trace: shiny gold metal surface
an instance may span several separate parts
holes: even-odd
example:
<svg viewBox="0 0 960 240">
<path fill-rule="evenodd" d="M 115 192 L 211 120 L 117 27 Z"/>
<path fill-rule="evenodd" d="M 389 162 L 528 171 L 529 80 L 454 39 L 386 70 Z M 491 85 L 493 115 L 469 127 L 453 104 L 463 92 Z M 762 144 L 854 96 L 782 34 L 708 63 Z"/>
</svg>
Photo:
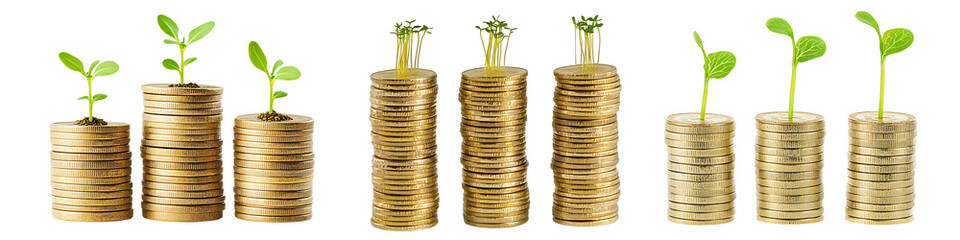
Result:
<svg viewBox="0 0 960 240">
<path fill-rule="evenodd" d="M 846 219 L 851 222 L 873 225 L 901 224 L 913 221 L 914 194 L 915 144 L 917 123 L 915 116 L 897 112 L 884 112 L 882 120 L 877 111 L 851 113 L 848 118 L 850 143 L 849 152 Z"/>
<path fill-rule="evenodd" d="M 91 222 L 102 222 L 126 220 L 132 218 L 133 212 L 132 206 L 131 160 L 132 155 L 129 149 L 129 136 L 130 126 L 124 123 L 110 122 L 101 126 L 85 126 L 75 125 L 71 122 L 58 122 L 50 125 L 51 133 L 51 170 L 52 216 L 57 219 L 68 221 Z"/>
<path fill-rule="evenodd" d="M 757 220 L 765 223 L 782 224 L 807 224 L 822 221 L 823 206 L 822 201 L 823 190 L 821 170 L 824 166 L 823 143 L 826 134 L 824 130 L 825 122 L 823 117 L 817 114 L 802 112 L 795 112 L 792 122 L 786 112 L 769 112 L 756 115 L 757 130 L 755 167 L 757 172 Z"/>
<path fill-rule="evenodd" d="M 667 210 L 668 220 L 675 223 L 690 225 L 709 225 L 733 222 L 735 191 L 733 183 L 734 157 L 732 144 L 735 127 L 734 119 L 724 115 L 707 113 L 701 121 L 700 113 L 678 113 L 666 117 L 665 137 L 668 151 L 668 193 L 669 205 Z"/>
</svg>

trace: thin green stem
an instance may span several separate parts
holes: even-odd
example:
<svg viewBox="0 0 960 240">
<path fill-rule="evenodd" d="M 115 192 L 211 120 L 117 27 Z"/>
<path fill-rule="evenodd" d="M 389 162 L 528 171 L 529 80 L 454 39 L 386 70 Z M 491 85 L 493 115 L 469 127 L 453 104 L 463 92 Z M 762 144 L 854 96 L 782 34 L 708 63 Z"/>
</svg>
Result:
<svg viewBox="0 0 960 240">
<path fill-rule="evenodd" d="M 185 46 L 181 46 L 180 49 L 180 65 L 179 72 L 180 80 L 180 84 L 183 85 L 185 84 L 184 79 L 184 70 L 185 72 L 184 58 Z"/>
<path fill-rule="evenodd" d="M 269 109 L 268 113 L 270 114 L 274 113 L 274 109 L 273 107 L 275 98 L 274 91 L 274 87 L 275 79 L 271 78 L 269 82 L 270 84 L 270 98 Z"/>
<path fill-rule="evenodd" d="M 701 109 L 700 119 L 701 121 L 705 120 L 706 107 L 708 94 L 708 89 L 709 77 L 705 76 L 703 91 L 703 95 Z"/>
<path fill-rule="evenodd" d="M 798 64 L 794 63 L 792 66 L 791 84 L 790 87 L 789 104 L 788 115 L 788 119 L 789 121 L 793 121 L 794 109 L 794 101 L 796 82 L 796 78 L 797 68 Z"/>
<path fill-rule="evenodd" d="M 88 89 L 88 112 L 89 110 L 88 120 L 89 122 L 93 122 L 93 107 L 94 101 L 92 91 L 92 77 L 87 77 Z"/>
<path fill-rule="evenodd" d="M 884 108 L 884 101 L 885 79 L 885 58 L 881 58 L 880 79 L 880 95 L 879 106 L 878 117 L 881 122 L 883 120 Z"/>
</svg>

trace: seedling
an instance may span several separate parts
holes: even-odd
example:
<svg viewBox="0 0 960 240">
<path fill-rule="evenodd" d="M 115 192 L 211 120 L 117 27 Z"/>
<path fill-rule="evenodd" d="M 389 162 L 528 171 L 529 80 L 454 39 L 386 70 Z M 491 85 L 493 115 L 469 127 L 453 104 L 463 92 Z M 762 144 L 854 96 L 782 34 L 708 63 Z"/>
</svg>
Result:
<svg viewBox="0 0 960 240">
<path fill-rule="evenodd" d="M 92 92 L 92 82 L 95 77 L 106 76 L 116 73 L 119 69 L 119 65 L 112 61 L 105 61 L 101 63 L 98 59 L 91 63 L 88 70 L 84 71 L 84 66 L 81 60 L 66 52 L 59 53 L 59 58 L 64 65 L 69 69 L 81 73 L 86 78 L 88 89 L 88 95 L 77 98 L 77 100 L 86 100 L 88 103 L 88 108 L 89 114 L 87 118 L 87 123 L 94 123 L 95 121 L 93 115 L 93 103 L 106 99 L 108 95 L 100 93 L 95 95 Z"/>
<path fill-rule="evenodd" d="M 493 74 L 500 73 L 505 63 L 507 51 L 512 33 L 518 28 L 509 28 L 508 23 L 505 21 L 500 20 L 498 16 L 492 16 L 492 21 L 484 21 L 483 24 L 484 27 L 478 26 L 475 27 L 479 30 L 481 43 L 482 44 L 485 57 L 484 66 L 484 70 L 485 74 Z"/>
<path fill-rule="evenodd" d="M 788 120 L 793 121 L 793 114 L 797 67 L 799 63 L 805 62 L 823 56 L 826 50 L 825 42 L 821 38 L 814 36 L 805 36 L 795 40 L 792 28 L 787 21 L 781 18 L 775 17 L 769 19 L 766 23 L 766 27 L 772 32 L 790 36 L 793 48 L 792 66 L 792 70 L 789 101 Z"/>
<path fill-rule="evenodd" d="M 581 15 L 579 22 L 575 16 L 572 19 L 575 31 L 575 49 L 574 54 L 576 64 L 586 71 L 595 70 L 599 64 L 600 50 L 602 39 L 600 29 L 603 25 L 598 15 L 594 15 L 596 16 L 588 18 Z M 596 35 L 596 39 L 595 41 L 594 35 Z"/>
<path fill-rule="evenodd" d="M 292 66 L 285 66 L 281 68 L 283 64 L 283 60 L 277 60 L 273 65 L 271 70 L 268 70 L 267 60 L 259 44 L 255 41 L 251 41 L 248 46 L 248 51 L 252 64 L 258 69 L 264 72 L 268 78 L 270 94 L 269 101 L 269 109 L 267 114 L 274 115 L 274 100 L 288 96 L 288 93 L 284 91 L 274 91 L 274 84 L 276 80 L 292 81 L 298 79 L 301 74 L 297 68 Z"/>
<path fill-rule="evenodd" d="M 196 56 L 184 60 L 184 54 L 187 47 L 206 36 L 214 27 L 214 22 L 212 21 L 207 22 L 191 30 L 187 37 L 180 37 L 177 24 L 171 19 L 164 15 L 158 15 L 157 19 L 160 27 L 163 32 L 173 39 L 165 39 L 163 43 L 177 45 L 179 48 L 180 58 L 179 63 L 172 59 L 167 58 L 162 61 L 163 67 L 170 70 L 174 70 L 179 73 L 180 81 L 179 87 L 187 86 L 184 81 L 184 71 L 186 66 L 196 61 Z"/>
<path fill-rule="evenodd" d="M 878 24 L 871 14 L 864 11 L 860 11 L 855 14 L 855 16 L 858 20 L 872 27 L 876 32 L 879 38 L 880 56 L 880 95 L 878 117 L 881 121 L 883 120 L 884 106 L 885 74 L 885 60 L 887 56 L 903 51 L 909 47 L 914 41 L 914 35 L 910 30 L 903 28 L 896 28 L 888 30 L 881 35 L 879 26 Z"/>
<path fill-rule="evenodd" d="M 702 103 L 700 117 L 701 120 L 705 120 L 707 98 L 708 94 L 709 79 L 720 79 L 725 77 L 734 69 L 736 62 L 736 58 L 733 53 L 726 51 L 722 51 L 706 54 L 702 41 L 698 33 L 694 30 L 694 39 L 701 50 L 704 58 L 704 82 Z"/>
<path fill-rule="evenodd" d="M 417 20 L 413 20 L 394 24 L 395 31 L 389 33 L 395 35 L 397 43 L 395 62 L 395 75 L 406 78 L 409 72 L 414 71 L 419 68 L 419 62 L 422 43 L 425 36 L 430 33 L 431 28 L 425 25 L 412 25 Z"/>
</svg>

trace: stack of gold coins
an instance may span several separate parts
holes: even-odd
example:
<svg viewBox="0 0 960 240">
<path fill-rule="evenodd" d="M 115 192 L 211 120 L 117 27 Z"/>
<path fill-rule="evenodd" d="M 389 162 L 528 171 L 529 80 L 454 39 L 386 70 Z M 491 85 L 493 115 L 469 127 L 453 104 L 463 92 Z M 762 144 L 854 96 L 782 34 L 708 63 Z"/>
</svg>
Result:
<svg viewBox="0 0 960 240">
<path fill-rule="evenodd" d="M 148 84 L 142 86 L 145 110 L 143 116 L 144 127 L 141 154 L 144 164 L 142 205 L 144 218 L 153 220 L 183 222 L 209 221 L 221 218 L 225 207 L 222 182 L 222 172 L 220 127 L 222 118 L 221 95 L 223 90 L 219 87 L 202 85 L 187 87 L 177 87 L 164 84 Z"/>
<path fill-rule="evenodd" d="M 527 222 L 530 203 L 526 180 L 527 161 L 525 151 L 526 93 L 526 81 L 527 71 L 521 68 L 505 67 L 498 71 L 488 73 L 482 68 L 476 68 L 463 72 L 459 98 L 462 105 L 462 118 L 461 131 L 463 138 L 461 161 L 463 168 L 464 210 L 464 221 L 471 226 L 496 228 L 517 226 Z"/>
<path fill-rule="evenodd" d="M 735 190 L 733 181 L 734 159 L 733 141 L 735 126 L 734 119 L 724 115 L 707 113 L 702 120 L 699 113 L 681 113 L 668 116 L 666 120 L 665 140 L 668 153 L 668 197 L 669 201 L 668 220 L 676 223 L 694 225 L 705 225 L 727 223 L 733 221 L 734 213 Z"/>
<path fill-rule="evenodd" d="M 822 205 L 823 191 L 821 176 L 821 170 L 823 166 L 823 144 L 825 133 L 824 129 L 825 123 L 823 117 L 817 114 L 802 112 L 795 112 L 792 121 L 786 112 L 770 112 L 757 115 L 756 163 L 757 173 L 758 221 L 779 224 L 801 224 L 821 222 L 823 211 Z"/>
<path fill-rule="evenodd" d="M 133 217 L 131 181 L 131 153 L 129 149 L 130 125 L 123 123 L 109 122 L 105 125 L 93 126 L 82 126 L 67 122 L 51 123 L 51 176 L 53 217 L 61 220 L 91 222 L 119 221 L 129 219 Z"/>
<path fill-rule="evenodd" d="M 238 116 L 235 120 L 234 139 L 235 216 L 239 219 L 262 222 L 293 222 L 310 220 L 312 216 L 312 187 L 314 159 L 312 136 L 314 124 L 312 118 L 296 115 L 285 115 L 291 119 L 280 121 L 266 121 L 268 114 L 250 114 Z"/>
<path fill-rule="evenodd" d="M 916 127 L 916 118 L 909 114 L 893 112 L 884 112 L 882 121 L 876 111 L 852 113 L 849 117 L 850 136 L 849 157 L 849 174 L 847 198 L 846 219 L 852 222 L 877 225 L 906 223 L 913 220 L 914 192 L 913 186 Z"/>
<path fill-rule="evenodd" d="M 617 169 L 618 157 L 617 145 L 618 137 L 617 112 L 619 108 L 620 81 L 614 66 L 602 64 L 596 65 L 591 64 L 561 67 L 554 71 L 557 83 L 554 100 L 555 104 L 553 125 L 554 131 L 554 154 L 551 166 L 554 172 L 555 186 L 553 213 L 555 223 L 573 226 L 594 226 L 612 223 L 618 220 L 618 204 L 620 183 Z"/>
<path fill-rule="evenodd" d="M 424 69 L 411 69 L 408 75 L 400 76 L 393 70 L 380 71 L 371 75 L 371 112 L 370 117 L 374 150 L 372 179 L 374 188 L 373 214 L 371 222 L 374 227 L 387 230 L 404 231 L 423 229 L 433 227 L 438 223 L 437 212 L 439 204 L 439 195 L 437 185 L 436 103 L 437 91 L 436 72 Z"/>
</svg>

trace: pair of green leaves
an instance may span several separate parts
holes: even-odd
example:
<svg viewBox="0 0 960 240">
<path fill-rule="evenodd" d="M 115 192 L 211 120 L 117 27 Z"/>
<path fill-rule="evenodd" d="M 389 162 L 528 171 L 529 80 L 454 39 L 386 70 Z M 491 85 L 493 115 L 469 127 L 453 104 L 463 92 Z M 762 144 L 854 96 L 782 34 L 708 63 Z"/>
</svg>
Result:
<svg viewBox="0 0 960 240">
<path fill-rule="evenodd" d="M 59 53 L 59 58 L 61 61 L 68 69 L 79 72 L 87 78 L 92 80 L 95 77 L 112 75 L 119 70 L 119 66 L 116 62 L 110 61 L 101 62 L 97 60 L 91 63 L 88 70 L 84 71 L 84 65 L 81 60 L 70 54 L 65 52 Z"/>
<path fill-rule="evenodd" d="M 301 74 L 297 68 L 292 66 L 285 66 L 281 68 L 279 67 L 283 65 L 283 60 L 278 60 L 272 65 L 272 70 L 268 71 L 267 60 L 259 44 L 255 41 L 251 41 L 248 46 L 248 51 L 251 62 L 256 68 L 266 73 L 271 80 L 295 80 L 299 78 Z"/>
<path fill-rule="evenodd" d="M 860 11 L 855 14 L 855 16 L 858 20 L 872 27 L 877 32 L 880 42 L 880 47 L 881 57 L 884 58 L 890 55 L 904 51 L 910 46 L 911 46 L 914 40 L 914 35 L 910 30 L 903 28 L 896 28 L 888 30 L 881 35 L 880 29 L 878 24 L 872 15 L 864 11 Z"/>
<path fill-rule="evenodd" d="M 94 102 L 106 99 L 108 96 L 105 94 L 97 94 L 93 96 L 92 101 Z M 88 96 L 83 96 L 81 97 L 80 97 L 76 100 L 87 100 L 91 98 Z"/>
<path fill-rule="evenodd" d="M 722 51 L 706 54 L 702 41 L 698 33 L 694 30 L 694 39 L 702 51 L 705 61 L 703 67 L 705 71 L 705 78 L 720 79 L 725 77 L 732 71 L 736 64 L 736 58 L 734 54 L 728 51 Z"/>
<path fill-rule="evenodd" d="M 826 50 L 826 44 L 821 38 L 814 36 L 805 36 L 796 40 L 793 47 L 794 49 L 793 64 L 796 65 L 796 64 L 818 58 L 824 55 Z M 781 18 L 775 17 L 769 19 L 766 23 L 766 27 L 773 32 L 789 36 L 793 42 L 794 38 L 795 40 L 793 30 L 787 21 Z"/>
<path fill-rule="evenodd" d="M 165 39 L 163 43 L 177 45 L 181 50 L 181 56 L 182 58 L 183 51 L 187 46 L 200 40 L 211 32 L 215 25 L 213 21 L 206 22 L 190 31 L 187 37 L 179 37 L 179 29 L 176 23 L 170 18 L 162 14 L 157 17 L 159 26 L 163 32 L 173 39 Z M 169 58 L 163 60 L 162 63 L 163 67 L 170 70 L 180 71 L 191 63 L 195 62 L 197 58 L 193 57 L 187 59 L 182 62 L 182 66 L 174 60 Z"/>
</svg>

